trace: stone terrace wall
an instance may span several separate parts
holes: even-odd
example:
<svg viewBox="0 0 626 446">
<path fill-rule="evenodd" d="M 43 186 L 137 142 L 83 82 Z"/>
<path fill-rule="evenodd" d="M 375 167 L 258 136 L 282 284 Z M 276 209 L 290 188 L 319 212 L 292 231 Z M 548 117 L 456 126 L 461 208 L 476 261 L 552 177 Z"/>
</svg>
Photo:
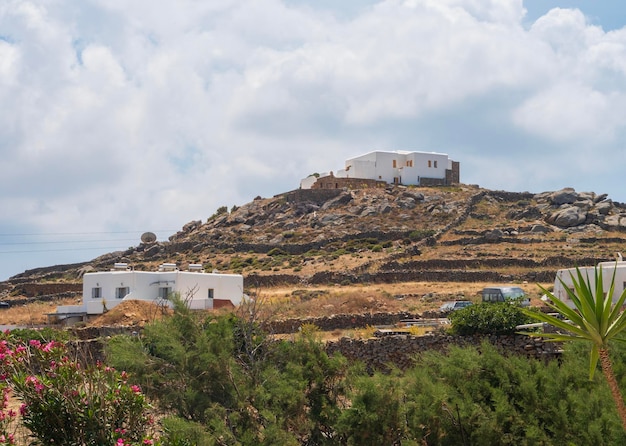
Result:
<svg viewBox="0 0 626 446">
<path fill-rule="evenodd" d="M 71 292 L 82 293 L 82 283 L 22 283 L 14 288 L 22 295 L 29 297 L 57 294 Z"/>
<path fill-rule="evenodd" d="M 329 176 L 319 178 L 311 187 L 311 190 L 315 190 L 344 189 L 342 188 L 353 189 L 378 188 L 384 188 L 388 186 L 387 182 L 372 179 L 352 178 L 348 178 Z"/>
<path fill-rule="evenodd" d="M 297 332 L 302 325 L 311 323 L 323 331 L 331 331 L 337 329 L 343 329 L 360 328 L 370 326 L 389 325 L 393 325 L 404 319 L 418 319 L 422 317 L 418 314 L 406 313 L 366 313 L 362 314 L 343 314 L 324 317 L 306 318 L 296 318 L 269 322 L 263 325 L 268 332 L 276 334 L 293 333 Z M 436 311 L 431 314 L 424 314 L 423 317 L 439 317 L 442 315 Z"/>
<path fill-rule="evenodd" d="M 398 335 L 364 340 L 345 338 L 326 344 L 326 350 L 328 354 L 340 353 L 350 361 L 362 361 L 370 373 L 376 371 L 389 371 L 392 366 L 405 370 L 415 364 L 415 357 L 420 353 L 434 350 L 445 354 L 452 346 L 466 347 L 471 346 L 479 349 L 484 341 L 489 342 L 505 354 L 521 355 L 530 358 L 545 360 L 557 359 L 561 352 L 561 345 L 553 342 L 545 342 L 541 339 L 518 335 L 462 336 L 454 336 L 443 334 L 435 334 L 423 336 Z M 74 348 L 81 352 L 78 358 L 87 362 L 105 359 L 103 350 L 105 338 L 119 334 L 140 335 L 141 329 L 137 327 L 92 327 L 72 330 L 80 340 L 74 343 Z"/>
<path fill-rule="evenodd" d="M 326 350 L 330 355 L 337 351 L 351 361 L 360 361 L 364 363 L 369 371 L 388 371 L 392 365 L 404 370 L 411 367 L 415 362 L 415 358 L 419 353 L 433 350 L 444 353 L 448 351 L 451 346 L 471 346 L 479 348 L 484 341 L 488 341 L 504 353 L 522 355 L 532 358 L 548 360 L 560 357 L 561 345 L 553 342 L 545 342 L 541 339 L 521 335 L 455 336 L 443 334 L 435 334 L 417 337 L 408 335 L 388 336 L 376 339 L 362 340 L 343 338 L 336 342 L 328 342 Z"/>
<path fill-rule="evenodd" d="M 519 274 L 504 274 L 493 271 L 434 270 L 428 271 L 388 271 L 384 272 L 356 274 L 352 273 L 326 271 L 317 273 L 312 276 L 300 276 L 287 274 L 275 275 L 251 275 L 244 277 L 244 286 L 270 287 L 282 284 L 294 285 L 299 284 L 303 286 L 310 285 L 344 284 L 357 283 L 392 283 L 418 281 L 441 282 L 504 282 L 517 281 L 540 282 L 553 282 L 556 273 L 556 269 L 541 271 L 530 271 Z"/>
</svg>

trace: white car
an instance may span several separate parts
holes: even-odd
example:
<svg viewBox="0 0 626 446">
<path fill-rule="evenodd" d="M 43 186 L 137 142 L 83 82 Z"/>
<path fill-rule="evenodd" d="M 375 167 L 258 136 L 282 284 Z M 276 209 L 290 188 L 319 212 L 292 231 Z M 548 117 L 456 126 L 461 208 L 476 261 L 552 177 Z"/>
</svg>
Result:
<svg viewBox="0 0 626 446">
<path fill-rule="evenodd" d="M 452 301 L 444 303 L 440 308 L 439 311 L 444 312 L 453 311 L 465 308 L 474 304 L 470 301 L 462 300 L 460 301 Z"/>
</svg>

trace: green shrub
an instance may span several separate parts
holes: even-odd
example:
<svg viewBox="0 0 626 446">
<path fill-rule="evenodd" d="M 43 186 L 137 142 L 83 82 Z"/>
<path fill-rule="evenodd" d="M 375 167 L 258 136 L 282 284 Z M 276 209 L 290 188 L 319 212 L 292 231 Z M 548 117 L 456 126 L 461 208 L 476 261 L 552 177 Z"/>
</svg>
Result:
<svg viewBox="0 0 626 446">
<path fill-rule="evenodd" d="M 269 256 L 285 256 L 289 254 L 285 251 L 279 248 L 273 248 L 266 254 Z"/>
<path fill-rule="evenodd" d="M 349 254 L 347 250 L 342 248 L 343 249 L 337 249 L 336 251 L 332 252 L 331 256 L 334 258 L 337 258 L 343 255 Z"/>
<path fill-rule="evenodd" d="M 212 220 L 224 214 L 228 214 L 228 210 L 227 206 L 220 206 L 213 215 L 211 215 L 208 219 L 208 221 Z"/>
<path fill-rule="evenodd" d="M 215 443 L 202 425 L 198 423 L 185 420 L 178 417 L 168 417 L 162 420 L 163 432 L 163 436 L 162 440 L 164 445 L 171 446 L 213 446 Z"/>
<path fill-rule="evenodd" d="M 417 241 L 433 236 L 435 233 L 435 231 L 431 229 L 418 229 L 420 230 L 415 230 L 410 233 L 409 235 L 409 239 L 413 241 Z"/>
<path fill-rule="evenodd" d="M 463 309 L 452 312 L 448 317 L 452 325 L 451 329 L 452 333 L 460 335 L 487 334 L 513 334 L 516 330 L 516 326 L 532 322 L 532 319 L 525 315 L 517 305 L 504 302 L 505 303 L 483 303 L 470 306 Z"/>
</svg>

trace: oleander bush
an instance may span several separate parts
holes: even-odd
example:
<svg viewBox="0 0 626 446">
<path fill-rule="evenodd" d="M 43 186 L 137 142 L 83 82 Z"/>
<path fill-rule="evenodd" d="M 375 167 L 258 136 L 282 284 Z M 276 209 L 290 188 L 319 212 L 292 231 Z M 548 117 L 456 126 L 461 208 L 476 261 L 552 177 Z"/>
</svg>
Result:
<svg viewBox="0 0 626 446">
<path fill-rule="evenodd" d="M 23 340 L 24 332 L 14 337 L 10 332 L 3 334 L 0 340 L 0 385 L 5 400 L 0 417 L 0 444 L 14 444 L 16 439 L 14 426 L 11 432 L 7 431 L 17 420 L 29 431 L 31 445 L 126 445 L 155 444 L 147 434 L 153 420 L 149 412 L 150 407 L 138 386 L 129 383 L 127 374 L 100 363 L 86 364 L 73 358 L 66 344 L 57 340 L 43 341 L 37 339 Z M 19 421 L 15 411 L 6 410 L 9 393 L 22 403 L 19 409 Z"/>
</svg>

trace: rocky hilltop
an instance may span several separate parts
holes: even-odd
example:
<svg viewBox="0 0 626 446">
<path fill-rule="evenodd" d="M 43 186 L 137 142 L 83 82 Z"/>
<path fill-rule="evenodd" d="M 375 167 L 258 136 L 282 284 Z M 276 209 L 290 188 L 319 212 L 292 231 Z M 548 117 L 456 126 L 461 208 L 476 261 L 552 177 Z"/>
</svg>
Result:
<svg viewBox="0 0 626 446">
<path fill-rule="evenodd" d="M 27 271 L 0 284 L 2 298 L 37 298 L 75 292 L 83 272 L 108 269 L 116 262 L 124 262 L 140 270 L 152 270 L 165 261 L 185 268 L 191 263 L 202 263 L 206 271 L 241 272 L 248 287 L 260 286 L 322 284 L 344 284 L 413 281 L 453 282 L 506 281 L 552 282 L 557 268 L 594 264 L 602 260 L 612 260 L 626 245 L 626 205 L 613 201 L 605 194 L 578 192 L 571 188 L 541 193 L 494 191 L 468 185 L 426 188 L 389 185 L 384 188 L 345 190 L 296 190 L 268 198 L 258 197 L 241 207 L 221 208 L 207 219 L 189 222 L 167 240 L 139 245 L 122 252 L 114 252 L 80 264 L 45 267 Z"/>
</svg>

